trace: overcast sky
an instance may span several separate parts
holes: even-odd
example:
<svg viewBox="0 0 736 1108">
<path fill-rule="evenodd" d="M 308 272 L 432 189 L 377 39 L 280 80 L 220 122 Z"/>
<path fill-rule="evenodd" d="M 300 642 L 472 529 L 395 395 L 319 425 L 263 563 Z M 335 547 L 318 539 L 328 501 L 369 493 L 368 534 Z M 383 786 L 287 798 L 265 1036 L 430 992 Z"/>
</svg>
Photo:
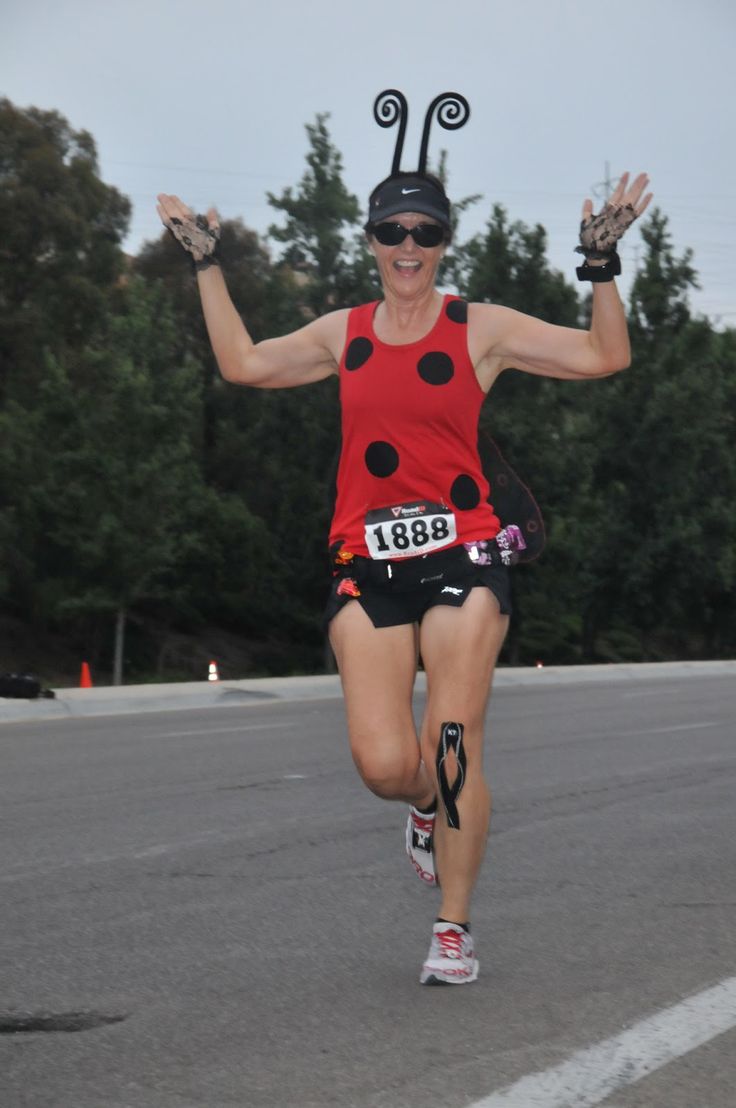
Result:
<svg viewBox="0 0 736 1108">
<path fill-rule="evenodd" d="M 225 217 L 238 216 L 261 232 L 275 219 L 264 195 L 298 183 L 307 147 L 304 124 L 329 111 L 332 139 L 343 155 L 346 185 L 362 199 L 390 168 L 395 132 L 379 129 L 372 120 L 372 100 L 385 87 L 399 87 L 408 96 L 410 113 L 403 168 L 415 169 L 424 112 L 435 93 L 458 90 L 471 101 L 471 120 L 461 132 L 433 131 L 429 157 L 448 149 L 451 196 L 482 192 L 484 200 L 463 218 L 461 236 L 483 228 L 493 202 L 503 202 L 511 217 L 547 227 L 552 264 L 574 278 L 576 233 L 582 200 L 606 173 L 648 171 L 657 202 L 669 218 L 676 251 L 692 247 L 703 288 L 691 298 L 694 309 L 736 327 L 736 128 L 736 3 L 732 0 L 504 0 L 425 0 L 421 3 L 272 0 L 116 0 L 1 0 L 0 90 L 17 105 L 59 110 L 76 129 L 87 128 L 97 141 L 102 175 L 129 197 L 134 205 L 127 250 L 160 233 L 154 206 L 157 191 L 176 192 L 199 210 L 215 203 Z M 631 231 L 622 250 L 627 286 L 638 258 L 638 232 Z"/>
</svg>

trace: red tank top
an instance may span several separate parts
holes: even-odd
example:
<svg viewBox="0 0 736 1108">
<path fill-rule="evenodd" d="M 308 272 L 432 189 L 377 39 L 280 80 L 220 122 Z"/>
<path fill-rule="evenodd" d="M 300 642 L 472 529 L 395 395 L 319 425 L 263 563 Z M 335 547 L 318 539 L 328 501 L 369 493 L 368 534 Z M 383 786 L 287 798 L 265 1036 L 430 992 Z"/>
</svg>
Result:
<svg viewBox="0 0 736 1108">
<path fill-rule="evenodd" d="M 337 475 L 335 508 L 330 531 L 330 547 L 336 544 L 357 555 L 388 558 L 421 554 L 428 535 L 431 549 L 495 537 L 501 525 L 489 501 L 489 485 L 483 474 L 477 448 L 479 414 L 485 396 L 477 380 L 467 348 L 467 303 L 458 297 L 446 296 L 436 323 L 424 339 L 404 345 L 388 345 L 376 337 L 372 322 L 379 302 L 363 305 L 350 311 L 345 345 L 339 369 L 342 428 L 342 447 Z M 389 551 L 391 527 L 395 545 Z M 425 517 L 428 525 L 415 521 Z"/>
</svg>

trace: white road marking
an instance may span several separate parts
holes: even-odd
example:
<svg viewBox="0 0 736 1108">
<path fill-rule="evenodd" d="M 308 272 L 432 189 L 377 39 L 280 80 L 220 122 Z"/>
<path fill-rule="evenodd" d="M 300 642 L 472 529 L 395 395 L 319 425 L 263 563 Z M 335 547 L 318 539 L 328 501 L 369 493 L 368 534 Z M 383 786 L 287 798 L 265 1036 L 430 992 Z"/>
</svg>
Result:
<svg viewBox="0 0 736 1108">
<path fill-rule="evenodd" d="M 618 1035 L 575 1053 L 566 1061 L 547 1070 L 526 1076 L 514 1084 L 473 1103 L 469 1108 L 592 1108 L 617 1091 L 634 1083 L 736 1026 L 736 977 L 731 977 L 706 990 L 639 1022 Z"/>
</svg>

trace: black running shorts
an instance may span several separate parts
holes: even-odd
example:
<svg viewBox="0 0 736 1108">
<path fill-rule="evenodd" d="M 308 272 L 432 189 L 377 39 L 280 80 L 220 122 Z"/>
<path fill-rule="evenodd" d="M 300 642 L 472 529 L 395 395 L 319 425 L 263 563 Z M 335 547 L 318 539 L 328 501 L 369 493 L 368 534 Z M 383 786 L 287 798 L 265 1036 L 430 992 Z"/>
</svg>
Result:
<svg viewBox="0 0 736 1108">
<path fill-rule="evenodd" d="M 439 605 L 460 607 L 474 587 L 487 587 L 497 599 L 501 614 L 510 615 L 512 610 L 509 568 L 503 565 L 476 566 L 469 562 L 465 566 L 461 561 L 437 574 L 431 572 L 434 555 L 429 555 L 421 560 L 427 571 L 425 575 L 427 579 L 420 584 L 393 580 L 357 580 L 360 595 L 355 597 L 337 592 L 346 574 L 335 577 L 326 606 L 324 619 L 325 627 L 350 600 L 356 599 L 377 629 L 419 622 L 430 608 Z"/>
</svg>

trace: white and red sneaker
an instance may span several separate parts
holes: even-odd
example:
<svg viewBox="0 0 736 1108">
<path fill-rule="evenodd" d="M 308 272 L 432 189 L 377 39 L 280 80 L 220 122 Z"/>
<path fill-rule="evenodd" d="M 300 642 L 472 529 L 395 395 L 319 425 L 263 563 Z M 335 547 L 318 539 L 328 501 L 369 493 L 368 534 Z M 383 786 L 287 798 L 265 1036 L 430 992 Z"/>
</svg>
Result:
<svg viewBox="0 0 736 1108">
<path fill-rule="evenodd" d="M 443 922 L 438 922 L 433 925 L 433 933 L 429 952 L 421 971 L 420 983 L 424 985 L 463 984 L 475 981 L 478 977 L 479 965 L 474 953 L 472 936 L 458 924 Z"/>
<path fill-rule="evenodd" d="M 435 871 L 433 847 L 433 836 L 436 813 L 426 814 L 411 806 L 406 827 L 406 852 L 417 874 L 426 884 L 435 886 L 439 884 Z"/>
</svg>

